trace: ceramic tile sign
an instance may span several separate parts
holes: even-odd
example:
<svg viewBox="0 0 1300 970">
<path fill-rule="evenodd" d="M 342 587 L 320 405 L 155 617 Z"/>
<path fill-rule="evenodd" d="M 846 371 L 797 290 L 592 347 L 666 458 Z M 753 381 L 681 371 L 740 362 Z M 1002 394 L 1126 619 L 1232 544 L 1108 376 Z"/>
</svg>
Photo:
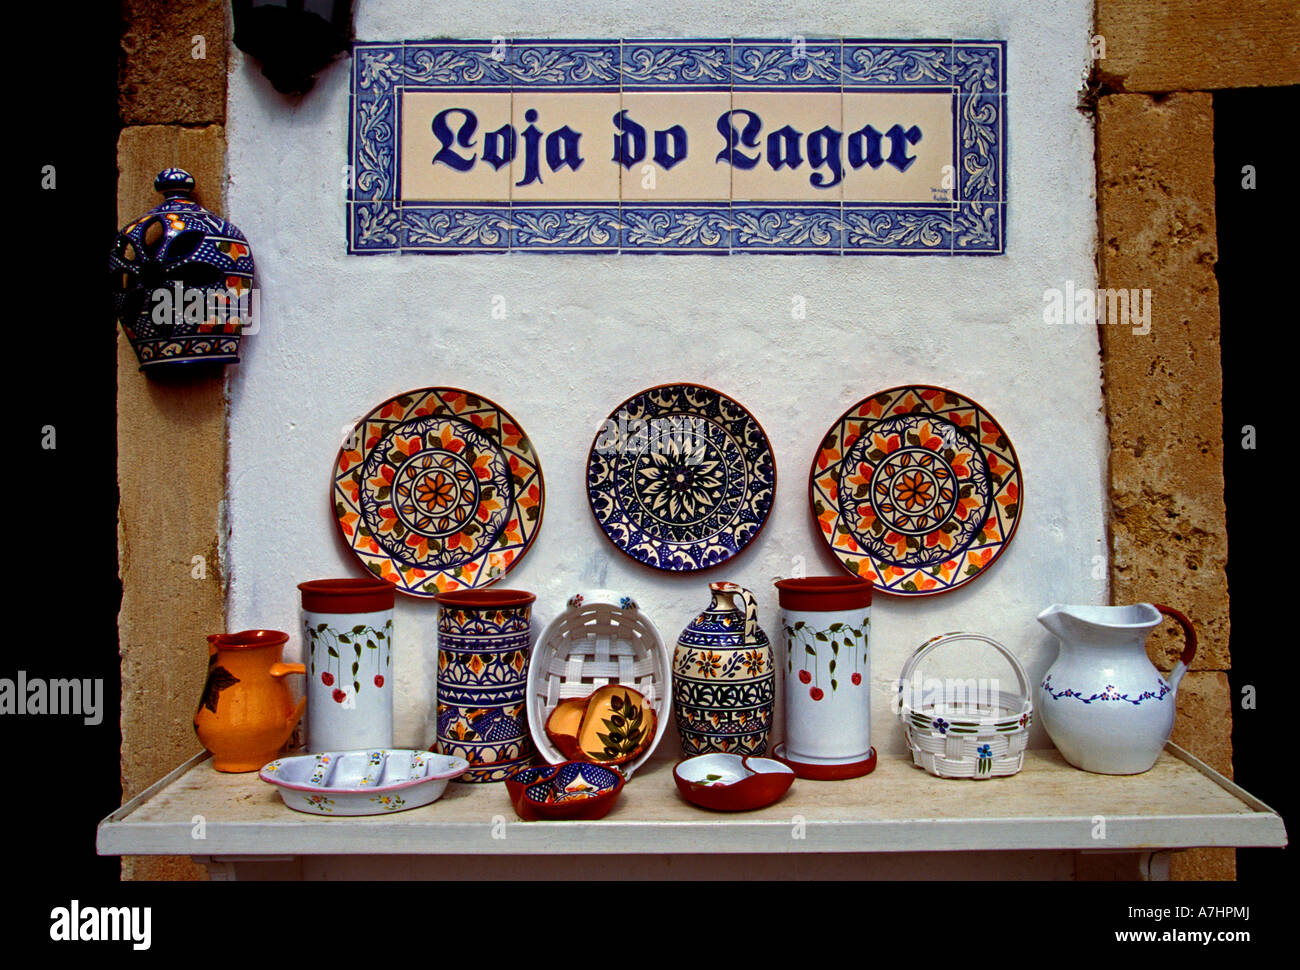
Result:
<svg viewBox="0 0 1300 970">
<path fill-rule="evenodd" d="M 355 44 L 352 76 L 347 243 L 349 253 L 560 253 L 999 254 L 1005 251 L 1006 195 L 1005 42 L 963 40 L 825 40 L 797 37 L 784 39 L 410 41 Z"/>
</svg>

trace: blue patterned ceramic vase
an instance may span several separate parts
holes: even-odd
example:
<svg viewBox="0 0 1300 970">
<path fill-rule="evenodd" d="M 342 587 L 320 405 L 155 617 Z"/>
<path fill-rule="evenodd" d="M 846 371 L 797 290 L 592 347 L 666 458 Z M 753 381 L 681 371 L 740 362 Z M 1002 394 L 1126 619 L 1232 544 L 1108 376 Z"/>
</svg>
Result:
<svg viewBox="0 0 1300 970">
<path fill-rule="evenodd" d="M 535 595 L 520 590 L 455 590 L 435 597 L 440 606 L 438 631 L 437 716 L 435 752 L 466 759 L 472 767 L 458 780 L 472 782 L 501 782 L 514 771 L 531 763 L 535 754 L 526 718 L 525 703 L 530 641 L 530 614 Z"/>
<path fill-rule="evenodd" d="M 673 666 L 674 711 L 685 757 L 716 752 L 761 756 L 766 752 L 773 713 L 775 670 L 770 642 L 757 623 L 757 605 L 752 593 L 732 582 L 711 582 L 712 599 L 708 607 L 691 621 L 682 633 L 675 648 Z"/>
<path fill-rule="evenodd" d="M 239 228 L 194 201 L 195 178 L 181 168 L 169 168 L 159 173 L 153 185 L 165 201 L 119 231 L 109 258 L 116 313 L 124 332 L 136 352 L 142 371 L 175 370 L 182 364 L 238 362 L 240 339 L 252 321 L 254 264 L 249 244 Z"/>
</svg>

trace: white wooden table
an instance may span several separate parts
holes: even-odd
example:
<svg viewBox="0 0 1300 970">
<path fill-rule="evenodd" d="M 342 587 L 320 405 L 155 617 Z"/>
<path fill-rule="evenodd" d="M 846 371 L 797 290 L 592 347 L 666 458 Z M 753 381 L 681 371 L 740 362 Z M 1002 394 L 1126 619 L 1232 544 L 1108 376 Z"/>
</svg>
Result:
<svg viewBox="0 0 1300 970">
<path fill-rule="evenodd" d="M 798 780 L 780 803 L 740 815 L 708 812 L 683 801 L 673 784 L 670 760 L 650 762 L 629 782 L 610 816 L 594 822 L 521 822 L 511 808 L 504 786 L 452 784 L 433 806 L 382 816 L 336 819 L 293 812 L 258 775 L 215 772 L 205 753 L 186 763 L 99 823 L 97 845 L 100 855 L 189 855 L 204 863 L 214 879 L 255 878 L 582 878 L 606 870 L 616 857 L 621 875 L 667 878 L 1163 878 L 1171 850 L 1196 846 L 1281 847 L 1287 843 L 1283 821 L 1273 810 L 1178 747 L 1170 744 L 1153 770 L 1138 776 L 1102 776 L 1073 769 L 1053 750 L 1030 750 L 1023 770 L 1015 777 L 974 782 L 934 778 L 912 766 L 908 756 L 881 756 L 876 772 L 858 779 L 833 782 Z"/>
</svg>

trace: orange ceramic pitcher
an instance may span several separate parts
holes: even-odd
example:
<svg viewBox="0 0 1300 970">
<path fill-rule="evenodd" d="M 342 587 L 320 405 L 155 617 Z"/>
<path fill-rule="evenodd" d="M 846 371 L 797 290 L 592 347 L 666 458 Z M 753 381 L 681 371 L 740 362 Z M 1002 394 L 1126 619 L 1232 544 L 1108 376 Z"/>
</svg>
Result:
<svg viewBox="0 0 1300 970">
<path fill-rule="evenodd" d="M 193 722 L 201 744 L 212 753 L 215 769 L 230 772 L 256 771 L 274 759 L 289 738 L 306 708 L 305 697 L 295 705 L 284 678 L 291 674 L 306 674 L 304 664 L 281 662 L 282 650 L 289 636 L 276 630 L 251 630 L 230 634 L 215 634 L 208 637 L 210 651 L 208 678 Z"/>
</svg>

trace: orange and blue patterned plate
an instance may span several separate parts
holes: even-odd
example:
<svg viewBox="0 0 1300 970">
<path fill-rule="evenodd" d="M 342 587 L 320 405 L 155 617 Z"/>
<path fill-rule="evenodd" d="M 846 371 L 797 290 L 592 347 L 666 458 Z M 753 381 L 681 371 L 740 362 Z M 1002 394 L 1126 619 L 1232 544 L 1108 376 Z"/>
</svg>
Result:
<svg viewBox="0 0 1300 970">
<path fill-rule="evenodd" d="M 340 450 L 333 473 L 332 504 L 344 538 L 365 567 L 376 576 L 396 584 L 399 592 L 429 598 L 446 591 L 485 587 L 497 581 L 519 562 L 534 540 L 542 520 L 545 493 L 541 468 L 536 452 L 520 425 L 504 410 L 487 399 L 456 388 L 434 387 L 409 391 L 383 402 L 359 422 Z"/>
<path fill-rule="evenodd" d="M 848 572 L 871 580 L 881 593 L 900 595 L 934 595 L 955 589 L 982 575 L 1012 540 L 1023 509 L 1021 472 L 1016 453 L 1005 431 L 985 409 L 965 396 L 940 387 L 913 384 L 882 391 L 855 404 L 832 426 L 817 449 L 810 475 L 810 500 L 821 535 Z"/>
</svg>

